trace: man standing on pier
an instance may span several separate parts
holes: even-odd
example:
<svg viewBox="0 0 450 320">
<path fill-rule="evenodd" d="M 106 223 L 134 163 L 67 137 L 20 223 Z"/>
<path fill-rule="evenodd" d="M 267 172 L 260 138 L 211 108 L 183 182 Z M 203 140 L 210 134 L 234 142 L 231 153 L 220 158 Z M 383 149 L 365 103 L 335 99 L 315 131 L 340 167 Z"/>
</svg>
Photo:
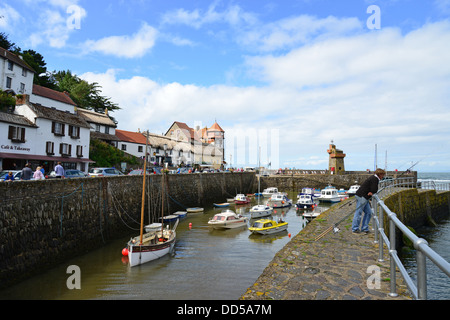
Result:
<svg viewBox="0 0 450 320">
<path fill-rule="evenodd" d="M 368 226 L 371 218 L 372 212 L 369 201 L 372 196 L 378 192 L 378 185 L 379 181 L 383 179 L 386 173 L 383 169 L 377 169 L 374 175 L 368 178 L 360 187 L 356 193 L 355 197 L 357 203 L 352 225 L 352 229 L 353 233 L 359 233 L 360 231 L 359 226 L 360 228 L 362 212 L 364 212 L 364 216 L 362 220 L 361 231 L 367 234 L 369 230 Z"/>
</svg>

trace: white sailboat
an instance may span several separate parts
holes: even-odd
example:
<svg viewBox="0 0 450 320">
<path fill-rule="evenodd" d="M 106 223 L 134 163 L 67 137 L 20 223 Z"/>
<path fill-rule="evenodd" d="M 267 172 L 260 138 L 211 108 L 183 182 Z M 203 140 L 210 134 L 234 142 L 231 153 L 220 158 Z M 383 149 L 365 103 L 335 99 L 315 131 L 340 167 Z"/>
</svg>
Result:
<svg viewBox="0 0 450 320">
<path fill-rule="evenodd" d="M 168 226 L 164 229 L 164 223 L 161 223 L 160 229 L 149 229 L 147 233 L 143 234 L 144 224 L 144 206 L 145 194 L 146 170 L 147 156 L 145 157 L 143 175 L 143 184 L 142 197 L 141 212 L 140 235 L 131 239 L 130 240 L 127 245 L 127 252 L 129 263 L 131 267 L 143 264 L 162 257 L 172 251 L 176 240 L 176 230 L 179 220 L 177 220 L 172 229 Z M 163 217 L 164 211 L 164 187 L 165 173 L 163 173 L 161 177 L 162 181 L 162 202 L 161 217 Z M 147 155 L 147 142 L 146 144 L 146 155 Z"/>
<path fill-rule="evenodd" d="M 252 207 L 249 211 L 252 219 L 264 217 L 269 216 L 273 213 L 273 208 L 269 206 L 266 204 L 260 204 L 260 197 L 258 197 L 258 204 Z M 258 179 L 258 194 L 261 194 L 260 187 L 260 178 L 261 176 L 259 174 Z M 260 152 L 259 155 L 259 168 L 261 167 L 260 164 Z"/>
</svg>

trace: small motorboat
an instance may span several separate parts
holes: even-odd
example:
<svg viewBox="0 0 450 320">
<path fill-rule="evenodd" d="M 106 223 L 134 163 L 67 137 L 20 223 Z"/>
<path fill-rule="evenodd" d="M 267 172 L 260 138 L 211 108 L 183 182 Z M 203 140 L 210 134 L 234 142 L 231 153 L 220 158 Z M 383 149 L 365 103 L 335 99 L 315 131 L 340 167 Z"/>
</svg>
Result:
<svg viewBox="0 0 450 320">
<path fill-rule="evenodd" d="M 219 208 L 229 207 L 230 205 L 230 203 L 214 203 L 213 206 Z"/>
<path fill-rule="evenodd" d="M 320 196 L 320 192 L 316 192 L 318 191 L 314 188 L 306 187 L 301 189 L 303 190 L 297 195 L 297 199 L 299 199 L 301 195 L 310 195 L 312 198 L 316 198 Z"/>
<path fill-rule="evenodd" d="M 259 218 L 269 216 L 272 214 L 273 210 L 273 208 L 267 205 L 262 204 L 258 204 L 258 205 L 253 206 L 249 211 L 251 215 L 251 218 L 256 219 L 254 218 Z"/>
<path fill-rule="evenodd" d="M 273 194 L 269 200 L 268 199 L 267 205 L 271 206 L 273 208 L 279 208 L 290 207 L 292 204 L 292 200 L 288 199 L 286 194 L 284 193 L 278 192 L 280 193 Z"/>
<path fill-rule="evenodd" d="M 299 209 L 310 209 L 315 207 L 315 203 L 312 196 L 309 194 L 302 194 L 298 196 L 298 201 L 297 199 L 296 207 Z"/>
<path fill-rule="evenodd" d="M 162 229 L 162 224 L 160 223 L 151 223 L 153 224 L 146 225 L 144 228 L 146 233 L 159 231 L 160 230 Z"/>
<path fill-rule="evenodd" d="M 273 234 L 281 232 L 286 231 L 288 226 L 288 223 L 281 220 L 278 222 L 275 221 L 270 219 L 262 219 L 255 221 L 251 227 L 248 229 L 253 233 L 255 233 L 264 235 Z"/>
<path fill-rule="evenodd" d="M 179 216 L 174 214 L 172 215 L 165 216 L 161 218 L 158 218 L 161 220 L 162 219 L 163 222 L 172 222 L 180 218 L 179 217 Z"/>
<path fill-rule="evenodd" d="M 179 218 L 183 218 L 186 217 L 187 213 L 187 211 L 178 211 L 174 213 L 173 214 L 173 215 L 177 215 Z"/>
<path fill-rule="evenodd" d="M 261 193 L 263 197 L 270 197 L 274 194 L 278 193 L 278 188 L 274 187 L 272 187 L 264 189 L 262 193 Z"/>
<path fill-rule="evenodd" d="M 313 211 L 309 212 L 305 212 L 301 215 L 304 217 L 308 219 L 312 219 L 317 217 L 322 213 L 317 211 L 316 211 Z"/>
<path fill-rule="evenodd" d="M 203 208 L 195 207 L 193 208 L 188 208 L 186 209 L 187 213 L 196 213 L 203 212 L 204 210 Z"/>
<path fill-rule="evenodd" d="M 360 187 L 360 185 L 356 184 L 357 185 L 352 185 L 349 190 L 348 189 L 347 195 L 351 196 L 355 195 L 358 190 Z"/>
<path fill-rule="evenodd" d="M 247 204 L 251 202 L 250 198 L 243 194 L 237 194 L 234 200 L 235 202 L 235 204 Z"/>
<path fill-rule="evenodd" d="M 214 228 L 215 229 L 232 229 L 247 226 L 247 224 L 248 218 L 245 217 L 239 214 L 239 215 L 234 212 L 231 210 L 227 210 L 215 215 L 212 219 L 208 221 L 208 225 Z"/>
<path fill-rule="evenodd" d="M 338 191 L 335 187 L 331 186 L 329 186 L 327 187 L 321 191 L 321 195 L 318 199 L 322 202 L 329 202 L 334 203 L 339 202 L 341 201 L 341 197 L 339 196 Z"/>
</svg>

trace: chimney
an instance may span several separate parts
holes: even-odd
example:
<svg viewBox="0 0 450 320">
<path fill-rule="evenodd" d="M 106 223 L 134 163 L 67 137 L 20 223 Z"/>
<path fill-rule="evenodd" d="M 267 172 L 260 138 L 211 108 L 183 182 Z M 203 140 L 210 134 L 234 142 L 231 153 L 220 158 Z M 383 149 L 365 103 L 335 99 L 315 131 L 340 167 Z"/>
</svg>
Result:
<svg viewBox="0 0 450 320">
<path fill-rule="evenodd" d="M 109 109 L 105 108 L 105 115 L 108 115 L 108 110 Z"/>
</svg>

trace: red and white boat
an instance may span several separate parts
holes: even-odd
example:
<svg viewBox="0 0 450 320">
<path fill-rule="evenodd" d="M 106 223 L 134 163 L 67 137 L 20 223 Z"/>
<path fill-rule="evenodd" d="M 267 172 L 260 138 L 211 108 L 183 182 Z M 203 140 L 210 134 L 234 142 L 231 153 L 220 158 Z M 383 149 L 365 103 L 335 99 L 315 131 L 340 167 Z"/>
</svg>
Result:
<svg viewBox="0 0 450 320">
<path fill-rule="evenodd" d="M 243 194 L 236 194 L 238 195 L 234 198 L 235 204 L 247 204 L 251 202 L 250 198 Z"/>
</svg>

